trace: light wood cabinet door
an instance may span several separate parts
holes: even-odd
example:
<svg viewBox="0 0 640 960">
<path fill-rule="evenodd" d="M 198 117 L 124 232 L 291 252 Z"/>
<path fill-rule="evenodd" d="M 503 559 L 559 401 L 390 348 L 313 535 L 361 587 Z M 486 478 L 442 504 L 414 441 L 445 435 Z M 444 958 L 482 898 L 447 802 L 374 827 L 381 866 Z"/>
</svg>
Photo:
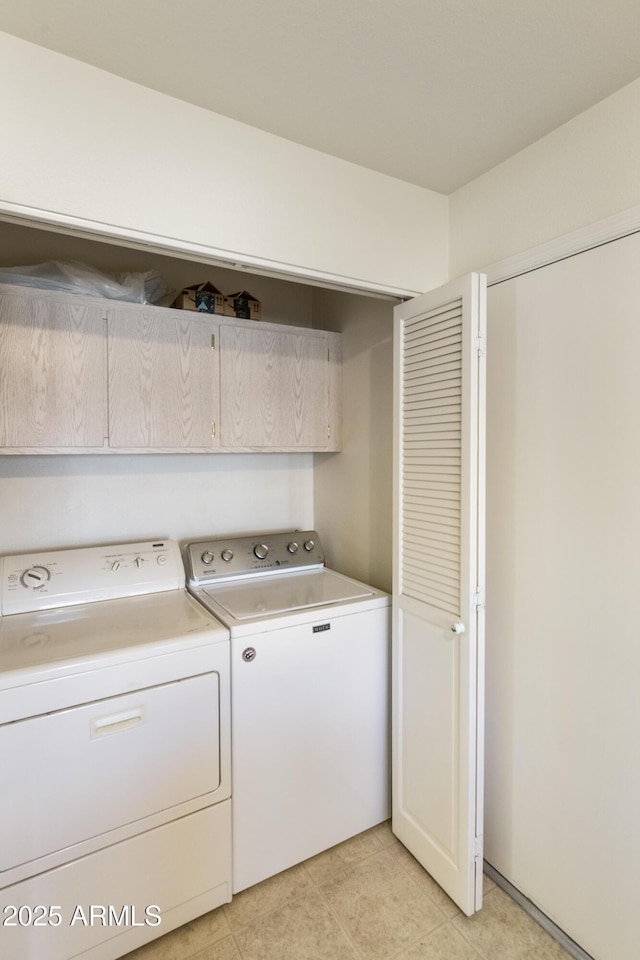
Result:
<svg viewBox="0 0 640 960">
<path fill-rule="evenodd" d="M 336 419 L 332 402 L 332 384 L 336 383 L 334 336 L 317 330 L 308 334 L 253 326 L 229 325 L 221 328 L 221 440 L 223 448 L 239 448 L 281 450 L 322 450 L 333 449 L 332 425 Z"/>
<path fill-rule="evenodd" d="M 0 448 L 53 448 L 102 448 L 105 442 L 107 422 L 106 371 L 106 328 L 105 313 L 101 306 L 71 297 L 57 300 L 27 290 L 13 294 L 1 294 L 0 299 Z"/>
<path fill-rule="evenodd" d="M 219 379 L 218 322 L 184 312 L 119 308 L 108 312 L 109 420 L 109 447 L 115 449 L 206 452 L 219 448 Z"/>
</svg>

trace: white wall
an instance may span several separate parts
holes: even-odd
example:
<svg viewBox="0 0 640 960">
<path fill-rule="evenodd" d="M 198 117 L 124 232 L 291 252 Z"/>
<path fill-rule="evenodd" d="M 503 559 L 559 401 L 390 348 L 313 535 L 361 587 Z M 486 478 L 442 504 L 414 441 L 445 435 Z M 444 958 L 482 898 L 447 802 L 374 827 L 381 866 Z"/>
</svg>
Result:
<svg viewBox="0 0 640 960">
<path fill-rule="evenodd" d="M 624 210 L 640 203 L 640 84 L 637 80 L 460 189 L 450 196 L 451 276 L 479 269 Z"/>
<path fill-rule="evenodd" d="M 392 475 L 392 399 L 393 359 L 392 352 L 393 306 L 391 302 L 320 290 L 314 293 L 314 326 L 340 331 L 343 338 L 343 451 L 339 454 L 314 454 L 314 509 L 316 526 L 326 541 L 329 565 L 350 575 L 387 591 L 391 591 Z"/>
<path fill-rule="evenodd" d="M 122 542 L 161 537 L 185 540 L 217 535 L 313 526 L 312 454 L 274 455 L 209 455 L 83 456 L 22 456 L 0 457 L 0 554 L 26 552 L 39 549 Z"/>
<path fill-rule="evenodd" d="M 11 94 L 4 97 L 2 123 L 2 177 L 0 207 L 15 205 L 123 229 L 259 258 L 281 265 L 292 265 L 407 290 L 421 291 L 447 279 L 447 197 L 329 156 L 180 101 L 8 35 L 0 33 L 0 86 Z"/>
</svg>

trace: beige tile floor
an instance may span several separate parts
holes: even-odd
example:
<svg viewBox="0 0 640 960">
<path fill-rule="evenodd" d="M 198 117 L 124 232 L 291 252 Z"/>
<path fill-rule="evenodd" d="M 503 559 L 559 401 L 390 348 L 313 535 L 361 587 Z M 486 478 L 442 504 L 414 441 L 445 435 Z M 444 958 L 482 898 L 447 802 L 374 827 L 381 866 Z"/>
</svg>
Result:
<svg viewBox="0 0 640 960">
<path fill-rule="evenodd" d="M 237 895 L 230 903 L 127 955 L 126 960 L 393 960 L 571 960 L 570 955 L 486 876 L 483 911 L 467 919 L 392 834 L 387 822 Z"/>
</svg>

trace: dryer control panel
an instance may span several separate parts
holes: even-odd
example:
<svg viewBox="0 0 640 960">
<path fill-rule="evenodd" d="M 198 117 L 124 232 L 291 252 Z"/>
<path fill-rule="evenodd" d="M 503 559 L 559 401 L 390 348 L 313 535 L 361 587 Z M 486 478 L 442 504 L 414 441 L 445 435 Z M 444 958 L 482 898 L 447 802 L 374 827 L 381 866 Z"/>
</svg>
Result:
<svg viewBox="0 0 640 960">
<path fill-rule="evenodd" d="M 165 591 L 184 587 L 184 572 L 178 544 L 174 541 L 160 539 L 153 541 L 62 550 L 44 550 L 37 553 L 0 557 L 0 614 L 5 615 L 29 612 L 56 607 Z"/>
<path fill-rule="evenodd" d="M 270 573 L 283 573 L 289 570 L 298 570 L 323 566 L 325 561 L 324 554 L 317 532 L 313 530 L 261 534 L 232 538 L 221 538 L 192 542 L 185 548 L 185 565 L 189 585 L 194 586 L 230 578 L 238 578 Z"/>
</svg>

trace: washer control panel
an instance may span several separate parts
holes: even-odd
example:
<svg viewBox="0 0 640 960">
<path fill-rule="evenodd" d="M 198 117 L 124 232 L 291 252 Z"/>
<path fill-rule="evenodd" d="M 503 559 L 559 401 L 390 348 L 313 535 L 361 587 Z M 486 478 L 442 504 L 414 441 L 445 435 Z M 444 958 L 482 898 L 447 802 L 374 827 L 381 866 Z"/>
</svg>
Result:
<svg viewBox="0 0 640 960">
<path fill-rule="evenodd" d="M 325 565 L 324 553 L 317 532 L 312 530 L 269 534 L 260 534 L 244 537 L 205 540 L 189 543 L 185 550 L 185 563 L 187 578 L 191 586 L 218 580 L 274 572 L 285 572 L 290 569 L 298 570 L 308 567 Z"/>
<path fill-rule="evenodd" d="M 160 539 L 147 542 L 53 551 L 0 557 L 0 614 L 6 615 L 94 601 L 119 598 L 180 588 L 184 586 L 184 572 L 178 544 L 174 541 Z"/>
</svg>

